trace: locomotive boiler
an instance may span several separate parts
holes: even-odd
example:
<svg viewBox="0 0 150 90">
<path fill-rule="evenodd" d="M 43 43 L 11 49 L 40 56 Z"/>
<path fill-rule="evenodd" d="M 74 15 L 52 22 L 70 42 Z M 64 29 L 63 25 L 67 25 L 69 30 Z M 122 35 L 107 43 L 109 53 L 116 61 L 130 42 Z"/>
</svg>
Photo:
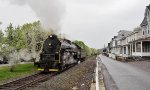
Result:
<svg viewBox="0 0 150 90">
<path fill-rule="evenodd" d="M 44 41 L 42 53 L 40 55 L 40 59 L 38 65 L 38 70 L 40 70 L 45 72 L 54 71 L 58 71 L 62 70 L 70 65 L 77 63 L 81 61 L 81 59 L 85 58 L 85 56 L 86 56 L 81 48 L 81 47 L 74 43 L 69 40 L 65 39 L 57 39 L 59 38 L 55 35 L 52 35 L 50 36 Z"/>
</svg>

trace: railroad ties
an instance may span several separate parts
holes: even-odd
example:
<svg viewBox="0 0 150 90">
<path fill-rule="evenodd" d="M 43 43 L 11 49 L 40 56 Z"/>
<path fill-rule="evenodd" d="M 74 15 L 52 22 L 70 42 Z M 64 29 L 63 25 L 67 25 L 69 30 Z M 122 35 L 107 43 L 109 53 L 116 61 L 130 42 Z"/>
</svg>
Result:
<svg viewBox="0 0 150 90">
<path fill-rule="evenodd" d="M 38 73 L 25 77 L 17 80 L 6 83 L 2 85 L 0 85 L 0 90 L 22 90 L 28 87 L 30 87 L 34 86 L 34 87 L 41 82 L 47 81 L 49 79 L 53 76 L 54 76 L 61 73 L 62 72 L 63 72 L 74 66 L 75 65 L 70 65 L 70 66 L 59 72 L 47 73 L 48 74 L 38 72 Z"/>
<path fill-rule="evenodd" d="M 50 77 L 54 75 L 56 73 L 50 74 L 44 74 L 38 73 L 27 77 L 16 80 L 2 85 L 0 85 L 0 90 L 21 90 L 25 88 L 33 85 L 39 82 L 45 81 Z"/>
</svg>

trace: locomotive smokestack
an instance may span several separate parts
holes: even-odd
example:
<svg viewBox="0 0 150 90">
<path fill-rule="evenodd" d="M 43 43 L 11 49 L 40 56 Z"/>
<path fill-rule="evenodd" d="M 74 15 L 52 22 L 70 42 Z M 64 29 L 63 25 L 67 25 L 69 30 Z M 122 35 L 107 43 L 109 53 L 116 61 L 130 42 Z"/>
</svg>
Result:
<svg viewBox="0 0 150 90">
<path fill-rule="evenodd" d="M 55 30 L 58 30 L 61 26 L 60 21 L 61 23 L 61 20 L 64 15 L 65 10 L 65 6 L 63 2 L 63 0 L 10 0 L 11 3 L 19 5 L 28 5 L 35 13 L 42 23 L 43 26 L 47 29 L 47 28 L 51 28 Z"/>
</svg>

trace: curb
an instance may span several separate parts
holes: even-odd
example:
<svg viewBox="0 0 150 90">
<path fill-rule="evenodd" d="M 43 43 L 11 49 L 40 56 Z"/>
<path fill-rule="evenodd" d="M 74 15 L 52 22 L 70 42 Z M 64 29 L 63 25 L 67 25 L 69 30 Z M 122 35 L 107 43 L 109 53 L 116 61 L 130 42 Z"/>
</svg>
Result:
<svg viewBox="0 0 150 90">
<path fill-rule="evenodd" d="M 103 76 L 102 63 L 99 61 L 101 61 L 100 58 L 96 60 L 96 62 L 97 66 L 95 68 L 93 72 L 93 75 L 92 82 L 90 90 L 106 90 L 105 87 L 104 79 Z"/>
<path fill-rule="evenodd" d="M 100 62 L 99 70 L 98 74 L 99 72 L 99 90 L 106 90 L 105 87 L 105 85 L 103 75 L 102 67 L 102 63 Z"/>
</svg>

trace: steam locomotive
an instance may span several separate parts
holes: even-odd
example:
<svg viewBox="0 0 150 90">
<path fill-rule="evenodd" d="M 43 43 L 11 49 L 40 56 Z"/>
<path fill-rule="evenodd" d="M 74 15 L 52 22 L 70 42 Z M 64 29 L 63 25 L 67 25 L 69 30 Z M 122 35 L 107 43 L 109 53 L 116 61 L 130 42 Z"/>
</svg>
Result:
<svg viewBox="0 0 150 90">
<path fill-rule="evenodd" d="M 65 39 L 57 39 L 59 38 L 55 35 L 52 35 L 50 36 L 44 41 L 42 53 L 40 55 L 40 59 L 38 65 L 38 70 L 40 70 L 46 72 L 56 71 L 60 71 L 69 66 L 70 65 L 78 63 L 83 60 L 86 56 L 85 52 L 84 51 L 81 47 L 74 43 L 69 40 Z"/>
</svg>

